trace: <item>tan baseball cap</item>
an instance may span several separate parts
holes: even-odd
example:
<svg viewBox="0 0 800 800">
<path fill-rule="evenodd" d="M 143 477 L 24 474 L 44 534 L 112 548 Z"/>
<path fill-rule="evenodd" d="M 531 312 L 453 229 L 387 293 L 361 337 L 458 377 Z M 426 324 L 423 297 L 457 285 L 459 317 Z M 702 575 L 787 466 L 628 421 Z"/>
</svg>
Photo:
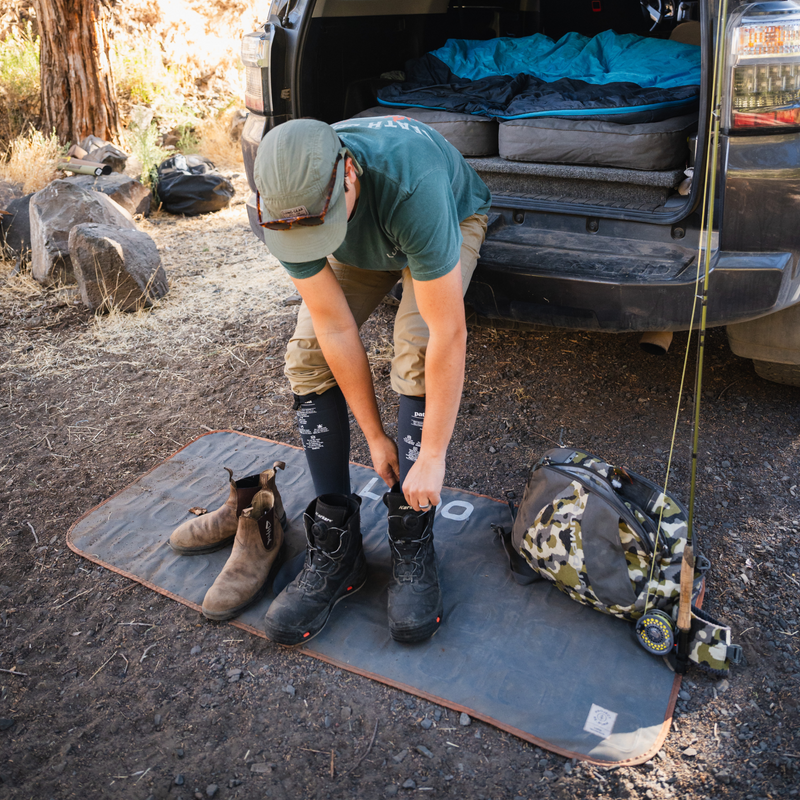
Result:
<svg viewBox="0 0 800 800">
<path fill-rule="evenodd" d="M 296 223 L 286 230 L 263 229 L 265 242 L 271 253 L 284 262 L 301 263 L 327 257 L 341 245 L 346 235 L 347 217 L 344 187 L 344 156 L 346 151 L 333 128 L 320 120 L 290 120 L 271 130 L 260 142 L 254 165 L 254 180 L 259 193 L 262 221 L 275 220 L 300 216 L 321 214 L 324 209 L 337 157 L 342 156 L 338 161 L 333 189 L 323 223 L 318 225 L 304 225 Z"/>
</svg>

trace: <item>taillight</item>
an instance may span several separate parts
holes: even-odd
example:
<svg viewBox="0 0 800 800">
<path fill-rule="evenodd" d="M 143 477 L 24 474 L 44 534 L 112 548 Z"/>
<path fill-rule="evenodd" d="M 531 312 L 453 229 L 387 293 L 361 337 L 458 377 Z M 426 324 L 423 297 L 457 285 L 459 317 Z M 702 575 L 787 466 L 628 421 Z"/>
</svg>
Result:
<svg viewBox="0 0 800 800">
<path fill-rule="evenodd" d="M 728 58 L 730 89 L 725 94 L 723 117 L 731 131 L 742 131 L 763 128 L 800 128 L 800 5 L 790 0 L 747 5 L 731 15 L 728 31 Z"/>
<path fill-rule="evenodd" d="M 270 63 L 271 25 L 267 25 L 264 29 L 246 35 L 242 38 L 241 51 L 241 59 L 245 69 L 245 104 L 248 109 L 262 114 L 272 112 L 272 102 L 270 80 Z"/>
</svg>

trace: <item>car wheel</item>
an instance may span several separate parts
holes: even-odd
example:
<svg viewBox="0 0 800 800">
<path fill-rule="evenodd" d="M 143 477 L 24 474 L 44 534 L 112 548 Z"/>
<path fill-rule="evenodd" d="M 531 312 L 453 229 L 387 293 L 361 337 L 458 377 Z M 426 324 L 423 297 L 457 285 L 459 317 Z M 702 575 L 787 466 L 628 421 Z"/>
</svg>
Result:
<svg viewBox="0 0 800 800">
<path fill-rule="evenodd" d="M 765 361 L 753 360 L 754 367 L 757 374 L 766 380 L 781 384 L 800 387 L 800 364 L 787 364 Z"/>
</svg>

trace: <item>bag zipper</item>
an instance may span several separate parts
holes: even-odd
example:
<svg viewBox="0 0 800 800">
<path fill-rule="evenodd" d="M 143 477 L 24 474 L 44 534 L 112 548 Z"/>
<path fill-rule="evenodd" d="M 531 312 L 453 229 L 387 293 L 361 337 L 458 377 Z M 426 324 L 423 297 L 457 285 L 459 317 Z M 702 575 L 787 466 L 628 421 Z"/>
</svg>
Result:
<svg viewBox="0 0 800 800">
<path fill-rule="evenodd" d="M 654 554 L 655 526 L 650 530 L 648 526 L 642 524 L 632 513 L 606 479 L 591 469 L 577 465 L 565 465 L 542 459 L 538 466 L 551 469 L 578 481 L 585 488 L 590 491 L 597 492 L 597 487 L 590 482 L 574 474 L 573 470 L 578 470 L 591 475 L 594 480 L 602 482 L 607 488 L 611 495 L 604 498 L 613 503 L 614 507 L 631 527 L 640 534 L 640 539 L 651 558 Z M 647 514 L 642 514 L 648 519 Z"/>
</svg>

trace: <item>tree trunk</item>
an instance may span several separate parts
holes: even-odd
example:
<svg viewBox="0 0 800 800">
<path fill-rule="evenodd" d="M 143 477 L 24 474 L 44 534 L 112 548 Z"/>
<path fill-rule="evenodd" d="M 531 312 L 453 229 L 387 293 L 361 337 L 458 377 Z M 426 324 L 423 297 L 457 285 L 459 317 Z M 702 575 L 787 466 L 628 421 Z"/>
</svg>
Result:
<svg viewBox="0 0 800 800">
<path fill-rule="evenodd" d="M 62 143 L 77 143 L 90 134 L 112 141 L 118 140 L 120 127 L 115 88 L 109 60 L 109 47 L 104 18 L 105 12 L 99 7 L 98 0 L 34 0 L 41 42 L 41 75 L 42 115 L 45 133 L 54 130 Z"/>
</svg>

